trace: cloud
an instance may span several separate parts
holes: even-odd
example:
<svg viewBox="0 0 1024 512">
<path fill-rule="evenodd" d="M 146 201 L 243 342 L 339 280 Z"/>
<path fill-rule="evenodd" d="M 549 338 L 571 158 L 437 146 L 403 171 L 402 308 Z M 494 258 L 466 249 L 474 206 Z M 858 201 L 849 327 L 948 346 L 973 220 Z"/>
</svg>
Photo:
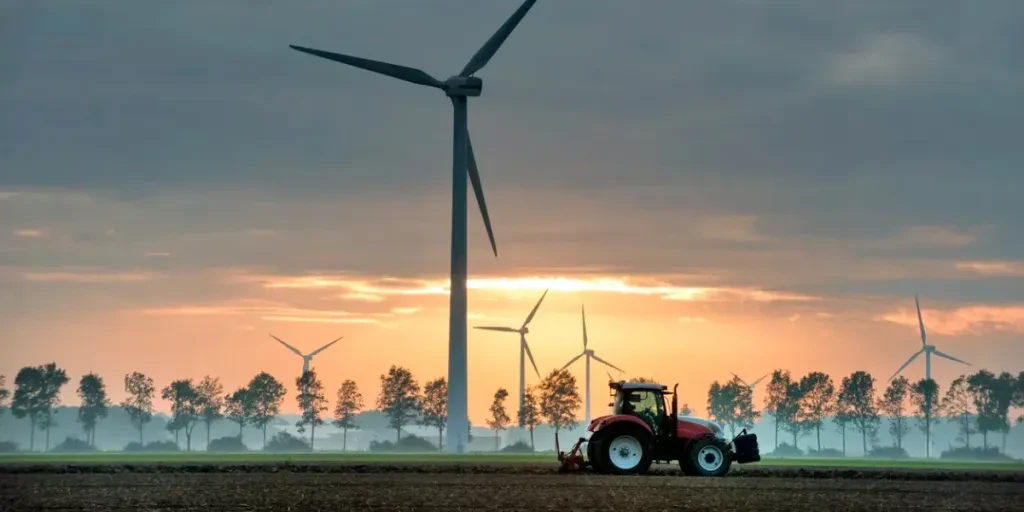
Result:
<svg viewBox="0 0 1024 512">
<path fill-rule="evenodd" d="M 945 60 L 943 51 L 933 43 L 915 35 L 909 34 L 878 34 L 867 36 L 859 47 L 851 52 L 842 53 L 833 58 L 827 69 L 827 80 L 832 83 L 847 86 L 880 85 L 906 85 L 919 82 L 938 70 Z"/>
<path fill-rule="evenodd" d="M 411 315 L 416 313 L 422 310 L 422 307 L 396 307 L 391 310 L 392 313 L 399 315 Z"/>
<path fill-rule="evenodd" d="M 39 229 L 16 229 L 12 232 L 14 236 L 21 238 L 46 238 L 48 234 L 44 231 Z"/>
<path fill-rule="evenodd" d="M 952 227 L 946 226 L 910 226 L 904 230 L 903 237 L 912 244 L 931 245 L 953 247 L 960 247 L 969 245 L 977 240 L 979 229 L 968 231 L 958 230 Z"/>
<path fill-rule="evenodd" d="M 161 258 L 168 257 L 172 256 L 172 253 L 168 252 L 148 252 L 144 255 L 147 257 L 156 258 Z"/>
<path fill-rule="evenodd" d="M 966 262 L 956 262 L 956 269 L 962 272 L 997 277 L 1024 277 L 1024 261 L 966 261 Z"/>
<path fill-rule="evenodd" d="M 166 316 L 252 316 L 266 321 L 308 323 L 369 324 L 382 324 L 381 320 L 370 316 L 341 310 L 297 308 L 281 302 L 252 299 L 245 299 L 216 304 L 204 305 L 185 305 L 138 309 L 131 312 L 145 315 Z"/>
<path fill-rule="evenodd" d="M 25 280 L 37 282 L 60 283 L 96 284 L 107 283 L 145 283 L 163 277 L 162 274 L 142 272 L 26 272 L 21 275 Z"/>
<path fill-rule="evenodd" d="M 704 317 L 696 316 L 697 317 L 687 316 L 682 316 L 676 320 L 682 323 L 705 323 L 708 321 Z"/>
<path fill-rule="evenodd" d="M 698 232 L 704 239 L 737 242 L 762 242 L 770 238 L 756 232 L 758 217 L 754 215 L 719 215 L 704 218 L 698 221 Z"/>
<path fill-rule="evenodd" d="M 19 193 L 18 192 L 6 191 L 0 191 L 0 200 L 9 200 L 13 199 L 19 195 Z"/>
<path fill-rule="evenodd" d="M 996 332 L 1008 332 L 1024 334 L 1024 305 L 967 305 L 944 310 L 936 309 L 922 309 L 922 317 L 927 332 L 945 335 L 975 335 Z M 902 308 L 901 309 L 880 315 L 876 319 L 912 328 L 916 332 L 918 328 L 918 321 L 915 310 Z"/>
</svg>

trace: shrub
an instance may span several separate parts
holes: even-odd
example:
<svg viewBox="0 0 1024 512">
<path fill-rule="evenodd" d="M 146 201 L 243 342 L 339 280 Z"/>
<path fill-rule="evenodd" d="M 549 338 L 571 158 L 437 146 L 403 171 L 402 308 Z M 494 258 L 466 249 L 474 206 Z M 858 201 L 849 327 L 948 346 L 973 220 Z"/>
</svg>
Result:
<svg viewBox="0 0 1024 512">
<path fill-rule="evenodd" d="M 230 436 L 212 440 L 209 445 L 208 452 L 235 453 L 247 452 L 248 450 L 247 446 L 243 443 L 240 436 Z"/>
<path fill-rule="evenodd" d="M 998 461 L 1013 462 L 1015 459 L 999 451 L 998 448 L 992 447 L 986 449 L 979 447 L 968 448 L 964 447 L 959 447 L 943 451 L 940 455 L 940 459 L 965 460 L 992 461 Z"/>
<path fill-rule="evenodd" d="M 50 449 L 50 452 L 55 453 L 85 453 L 96 452 L 97 450 L 85 441 L 74 437 L 67 437 L 64 441 Z"/>
<path fill-rule="evenodd" d="M 886 459 L 902 459 L 909 458 L 909 455 L 905 449 L 898 447 L 893 446 L 889 447 L 880 447 L 870 450 L 868 457 Z"/>
<path fill-rule="evenodd" d="M 824 448 L 820 450 L 809 449 L 807 453 L 809 457 L 818 458 L 843 458 L 844 456 L 841 450 L 837 449 L 829 448 Z"/>
<path fill-rule="evenodd" d="M 279 432 L 268 441 L 264 451 L 278 453 L 288 453 L 307 452 L 311 451 L 310 445 L 303 440 L 286 432 Z"/>
<path fill-rule="evenodd" d="M 787 457 L 802 457 L 806 455 L 802 450 L 795 446 L 784 443 L 780 443 L 776 449 L 769 456 L 782 458 Z"/>
<path fill-rule="evenodd" d="M 0 441 L 0 453 L 14 453 L 18 452 L 18 446 L 15 442 L 5 441 Z"/>
<path fill-rule="evenodd" d="M 425 439 L 414 435 L 409 435 L 394 443 L 387 441 L 379 442 L 375 441 L 371 442 L 369 448 L 371 452 L 394 452 L 409 453 L 432 452 L 437 452 L 439 448 Z"/>
<path fill-rule="evenodd" d="M 502 448 L 499 452 L 508 453 L 534 453 L 533 448 L 528 444 L 521 441 L 517 442 L 509 445 Z"/>
<path fill-rule="evenodd" d="M 172 441 L 156 441 L 143 445 L 137 442 L 132 442 L 125 446 L 123 450 L 125 452 L 176 452 L 180 451 L 178 445 Z"/>
</svg>

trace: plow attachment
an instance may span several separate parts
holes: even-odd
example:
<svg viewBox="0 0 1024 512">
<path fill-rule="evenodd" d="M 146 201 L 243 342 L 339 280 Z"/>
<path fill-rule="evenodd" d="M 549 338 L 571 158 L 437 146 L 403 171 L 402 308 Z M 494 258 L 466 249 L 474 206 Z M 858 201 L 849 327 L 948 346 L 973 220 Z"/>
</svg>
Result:
<svg viewBox="0 0 1024 512">
<path fill-rule="evenodd" d="M 568 453 L 560 452 L 557 435 L 555 441 L 556 446 L 556 450 L 560 464 L 559 468 L 559 472 L 577 471 L 586 467 L 587 463 L 584 458 L 581 447 L 587 440 L 581 436 Z"/>
</svg>

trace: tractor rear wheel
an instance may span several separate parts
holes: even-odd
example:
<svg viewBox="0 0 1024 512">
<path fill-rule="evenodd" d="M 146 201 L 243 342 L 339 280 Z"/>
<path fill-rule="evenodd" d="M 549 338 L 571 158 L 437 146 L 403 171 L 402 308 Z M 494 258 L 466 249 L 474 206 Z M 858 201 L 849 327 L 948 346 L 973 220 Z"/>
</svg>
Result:
<svg viewBox="0 0 1024 512">
<path fill-rule="evenodd" d="M 593 434 L 587 443 L 587 459 L 590 465 L 596 473 L 607 473 L 608 471 L 605 459 L 602 457 L 604 445 L 603 432 L 598 432 Z"/>
<path fill-rule="evenodd" d="M 692 476 L 705 476 L 712 477 L 723 476 L 728 473 L 732 461 L 728 447 L 722 440 L 710 438 L 696 440 L 691 443 L 686 452 L 680 459 L 679 464 L 683 473 Z"/>
<path fill-rule="evenodd" d="M 646 473 L 653 461 L 654 448 L 652 444 L 652 436 L 641 428 L 633 425 L 611 426 L 609 431 L 602 436 L 595 450 L 605 471 L 614 474 L 642 474 Z"/>
</svg>

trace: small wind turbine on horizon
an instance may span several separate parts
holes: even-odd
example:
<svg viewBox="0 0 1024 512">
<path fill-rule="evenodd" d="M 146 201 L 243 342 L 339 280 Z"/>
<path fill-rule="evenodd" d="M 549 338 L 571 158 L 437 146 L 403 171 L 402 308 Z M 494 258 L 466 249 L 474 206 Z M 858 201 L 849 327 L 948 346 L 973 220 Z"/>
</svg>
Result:
<svg viewBox="0 0 1024 512">
<path fill-rule="evenodd" d="M 933 355 L 970 366 L 972 365 L 965 361 L 939 351 L 934 345 L 927 344 L 927 338 L 919 303 L 918 296 L 915 294 L 915 304 L 917 312 L 922 348 L 914 354 L 890 377 L 889 382 L 897 376 L 921 354 L 925 353 L 925 378 L 931 380 L 931 356 Z"/>
<path fill-rule="evenodd" d="M 751 383 L 749 383 L 735 373 L 730 372 L 733 376 L 752 391 L 758 383 L 762 381 L 771 374 L 767 374 L 757 379 Z"/>
<path fill-rule="evenodd" d="M 458 74 L 442 81 L 419 69 L 337 53 L 291 45 L 292 49 L 308 54 L 415 84 L 436 88 L 445 93 L 453 105 L 453 166 L 450 271 L 448 373 L 449 389 L 446 450 L 462 452 L 468 444 L 467 296 L 467 180 L 472 185 L 494 255 L 497 257 L 496 245 L 484 197 L 476 160 L 467 127 L 468 98 L 481 96 L 483 80 L 473 75 L 484 68 L 536 2 L 536 0 L 525 0 L 520 6 L 477 51 Z"/>
<path fill-rule="evenodd" d="M 525 335 L 530 332 L 528 326 L 537 312 L 548 291 L 549 290 L 545 290 L 541 297 L 533 308 L 520 328 L 515 328 L 496 326 L 477 326 L 475 329 L 505 332 L 518 333 L 520 338 L 519 379 L 519 409 L 516 410 L 522 410 L 524 405 L 525 387 L 525 359 L 528 357 L 539 379 L 540 374 L 529 346 Z"/>
<path fill-rule="evenodd" d="M 582 357 L 585 357 L 586 366 L 585 381 L 585 415 L 584 424 L 589 424 L 591 417 L 591 361 L 592 359 L 605 365 L 622 373 L 623 370 L 604 360 L 597 356 L 593 350 L 588 348 L 588 339 L 585 318 L 585 309 L 581 306 L 583 337 L 583 351 L 568 362 L 560 370 L 564 370 Z M 609 379 L 611 377 L 609 372 Z"/>
<path fill-rule="evenodd" d="M 270 335 L 271 337 L 299 356 L 303 358 L 302 373 L 300 376 L 304 375 L 308 372 L 312 358 L 334 344 L 341 340 L 344 337 L 340 337 L 314 351 L 304 355 L 300 350 L 277 337 L 271 334 Z"/>
</svg>

